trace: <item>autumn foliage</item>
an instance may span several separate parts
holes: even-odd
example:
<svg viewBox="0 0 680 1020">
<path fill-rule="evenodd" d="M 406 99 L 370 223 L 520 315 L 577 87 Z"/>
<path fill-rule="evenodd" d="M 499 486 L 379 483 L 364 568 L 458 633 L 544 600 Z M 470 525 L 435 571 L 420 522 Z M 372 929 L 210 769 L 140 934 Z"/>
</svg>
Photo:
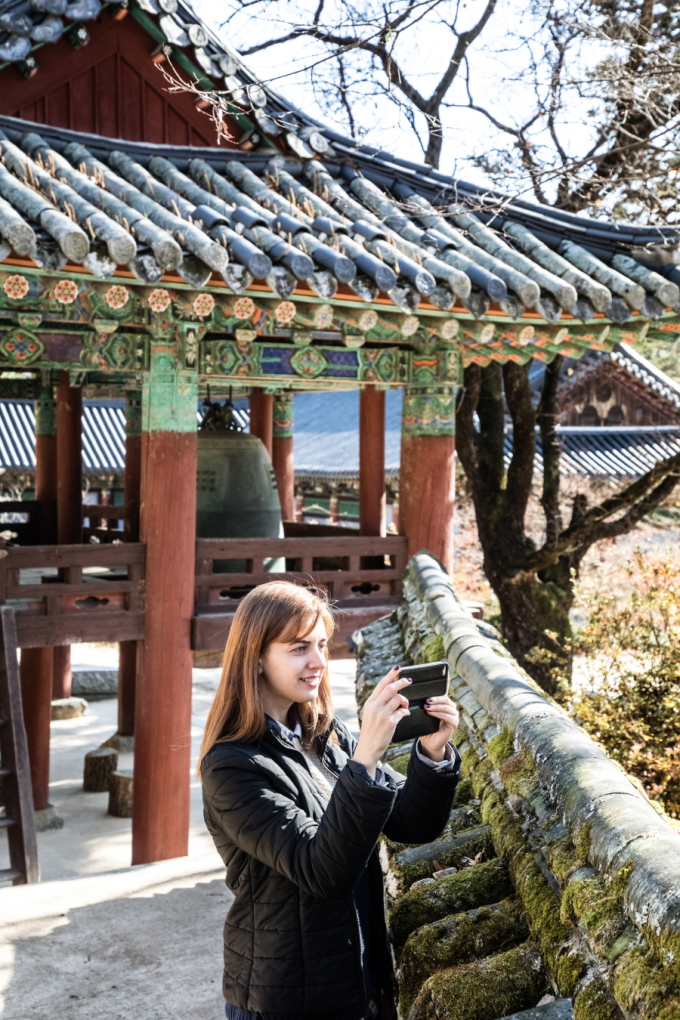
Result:
<svg viewBox="0 0 680 1020">
<path fill-rule="evenodd" d="M 585 675 L 575 682 L 569 706 L 576 719 L 628 773 L 638 778 L 649 796 L 661 802 L 669 814 L 680 817 L 680 554 L 672 550 L 657 558 L 637 549 L 627 569 L 634 584 L 633 592 L 623 599 L 606 590 L 585 599 L 588 620 L 575 639 L 574 654 L 585 669 Z"/>
</svg>

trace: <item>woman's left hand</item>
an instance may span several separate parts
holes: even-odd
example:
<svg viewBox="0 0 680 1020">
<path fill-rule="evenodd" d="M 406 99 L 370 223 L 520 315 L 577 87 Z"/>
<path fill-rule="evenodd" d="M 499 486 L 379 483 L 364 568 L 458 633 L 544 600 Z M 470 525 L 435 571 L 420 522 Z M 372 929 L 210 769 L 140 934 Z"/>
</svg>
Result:
<svg viewBox="0 0 680 1020">
<path fill-rule="evenodd" d="M 445 749 L 459 723 L 459 714 L 456 707 L 447 695 L 433 697 L 427 700 L 424 707 L 427 713 L 439 720 L 439 728 L 436 732 L 420 737 L 421 752 L 434 761 L 439 763 L 445 759 Z"/>
</svg>

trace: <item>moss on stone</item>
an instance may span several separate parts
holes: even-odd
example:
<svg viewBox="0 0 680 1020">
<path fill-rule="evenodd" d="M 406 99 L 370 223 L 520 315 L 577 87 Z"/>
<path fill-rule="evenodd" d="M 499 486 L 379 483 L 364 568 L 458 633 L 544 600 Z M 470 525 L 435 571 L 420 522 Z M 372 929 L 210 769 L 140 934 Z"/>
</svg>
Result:
<svg viewBox="0 0 680 1020">
<path fill-rule="evenodd" d="M 499 903 L 474 909 L 419 928 L 409 936 L 400 960 L 399 977 L 399 1003 L 402 1016 L 407 1014 L 422 984 L 434 972 L 509 949 L 525 941 L 529 935 L 526 919 L 520 903 L 516 898 L 508 898 Z"/>
<path fill-rule="evenodd" d="M 461 775 L 466 778 L 471 778 L 474 771 L 480 763 L 480 760 L 476 752 L 471 745 L 462 752 Z"/>
<path fill-rule="evenodd" d="M 504 761 L 499 768 L 499 777 L 508 791 L 527 798 L 531 791 L 539 785 L 537 777 L 535 764 L 529 750 L 522 749 Z"/>
<path fill-rule="evenodd" d="M 546 858 L 551 869 L 561 886 L 565 885 L 572 874 L 588 863 L 568 838 L 554 840 L 546 844 Z"/>
<path fill-rule="evenodd" d="M 426 981 L 407 1016 L 409 1020 L 493 1020 L 534 1006 L 544 993 L 547 984 L 538 949 L 529 943 L 503 953 L 439 972 Z"/>
<path fill-rule="evenodd" d="M 458 867 L 464 858 L 473 859 L 481 853 L 487 860 L 494 857 L 490 831 L 487 827 L 483 826 L 453 835 L 447 834 L 428 844 L 405 850 L 392 859 L 391 866 L 400 889 L 405 892 L 412 883 L 426 877 L 431 877 L 438 869 L 435 865 L 435 860 L 441 868 Z"/>
<path fill-rule="evenodd" d="M 570 883 L 564 891 L 561 904 L 561 918 L 566 923 L 581 923 L 587 932 L 593 952 L 599 956 L 606 956 L 625 928 L 626 924 L 619 897 L 611 892 L 611 888 L 601 876 L 594 875 Z"/>
<path fill-rule="evenodd" d="M 609 989 L 604 979 L 598 975 L 581 988 L 574 999 L 574 1020 L 623 1020 L 623 1015 L 612 993 Z"/>
<path fill-rule="evenodd" d="M 616 895 L 622 899 L 625 893 L 629 881 L 635 867 L 635 861 L 632 860 L 623 865 L 623 866 L 610 881 L 610 886 L 612 894 Z"/>
<path fill-rule="evenodd" d="M 409 935 L 421 926 L 441 919 L 449 915 L 499 901 L 514 893 L 507 869 L 500 860 L 494 858 L 486 863 L 481 863 L 450 876 L 405 893 L 395 904 L 389 914 L 389 922 L 396 954 L 400 953 Z"/>
<path fill-rule="evenodd" d="M 482 820 L 491 826 L 493 842 L 497 853 L 506 863 L 518 894 L 522 901 L 533 937 L 541 948 L 547 969 L 564 995 L 571 995 L 585 968 L 585 962 L 580 955 L 568 952 L 571 932 L 560 916 L 560 899 L 548 882 L 526 841 L 519 822 L 492 786 L 485 791 L 482 801 Z"/>
<path fill-rule="evenodd" d="M 461 719 L 454 735 L 454 739 L 457 746 L 462 745 L 469 737 L 467 728 L 465 724 Z M 451 691 L 451 696 L 455 702 L 455 693 Z"/>
<path fill-rule="evenodd" d="M 476 797 L 480 797 L 484 788 L 491 782 L 491 775 L 494 769 L 493 762 L 488 757 L 477 764 L 473 771 L 471 776 L 473 789 Z"/>
<path fill-rule="evenodd" d="M 431 638 L 424 643 L 424 649 L 425 657 L 428 662 L 437 662 L 445 659 L 445 652 L 442 635 L 434 634 Z"/>
<path fill-rule="evenodd" d="M 657 945 L 652 945 L 647 939 L 640 939 L 639 943 L 621 955 L 614 966 L 614 992 L 618 1001 L 625 1012 L 649 1020 L 661 1020 L 677 1020 L 680 1015 L 680 937 L 677 933 L 667 932 L 657 938 Z"/>
<path fill-rule="evenodd" d="M 502 732 L 490 740 L 487 748 L 489 756 L 496 767 L 499 768 L 502 763 L 515 754 L 514 743 L 514 734 L 506 727 Z"/>
<path fill-rule="evenodd" d="M 466 778 L 459 781 L 454 799 L 454 807 L 461 807 L 468 804 L 474 797 L 474 791 L 472 786 L 472 782 L 470 778 Z"/>
<path fill-rule="evenodd" d="M 585 824 L 573 838 L 573 841 L 576 851 L 585 864 L 589 859 L 591 840 L 592 820 Z"/>
<path fill-rule="evenodd" d="M 410 752 L 403 755 L 401 755 L 393 759 L 389 762 L 389 766 L 396 771 L 405 776 L 407 772 L 408 763 L 411 756 Z"/>
<path fill-rule="evenodd" d="M 467 829 L 472 828 L 481 824 L 481 814 L 478 803 L 472 804 L 467 803 L 461 807 L 456 807 L 452 810 L 450 818 L 443 835 L 455 835 Z"/>
<path fill-rule="evenodd" d="M 500 794 L 492 787 L 488 787 L 483 794 L 481 806 L 482 821 L 491 826 L 493 843 L 499 857 L 509 863 L 518 853 L 522 853 L 526 846 L 523 834 L 516 818 L 502 800 Z"/>
</svg>

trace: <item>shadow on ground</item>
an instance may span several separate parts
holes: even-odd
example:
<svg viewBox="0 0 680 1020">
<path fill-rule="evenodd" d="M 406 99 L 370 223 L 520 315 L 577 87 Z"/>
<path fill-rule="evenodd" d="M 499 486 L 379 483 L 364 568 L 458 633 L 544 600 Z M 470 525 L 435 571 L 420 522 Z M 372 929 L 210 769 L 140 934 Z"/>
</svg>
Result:
<svg viewBox="0 0 680 1020">
<path fill-rule="evenodd" d="M 207 881 L 187 875 L 190 887 L 169 888 L 167 877 L 154 878 L 150 869 L 148 884 L 122 898 L 108 898 L 107 884 L 115 886 L 117 876 L 100 875 L 101 901 L 65 909 L 65 889 L 60 890 L 55 902 L 50 904 L 50 888 L 42 887 L 47 895 L 41 906 L 45 916 L 26 917 L 26 904 L 11 913 L 24 915 L 7 925 L 5 917 L 0 952 L 0 999 L 2 1020 L 26 1020 L 31 1017 L 63 1020 L 217 1020 L 224 1015 L 221 988 L 222 958 L 222 928 L 231 898 L 222 878 Z M 72 889 L 77 900 L 82 890 Z"/>
</svg>

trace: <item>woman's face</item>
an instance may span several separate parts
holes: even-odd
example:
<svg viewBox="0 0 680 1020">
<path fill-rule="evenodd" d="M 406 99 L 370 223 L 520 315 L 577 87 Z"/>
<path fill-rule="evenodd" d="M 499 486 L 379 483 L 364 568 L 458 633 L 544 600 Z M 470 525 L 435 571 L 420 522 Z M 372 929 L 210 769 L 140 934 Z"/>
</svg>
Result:
<svg viewBox="0 0 680 1020">
<path fill-rule="evenodd" d="M 328 640 L 323 620 L 319 618 L 313 629 L 303 639 L 272 641 L 260 657 L 259 664 L 262 681 L 262 694 L 265 712 L 271 717 L 285 724 L 291 704 L 311 702 L 316 699 L 322 676 L 327 664 Z"/>
</svg>

